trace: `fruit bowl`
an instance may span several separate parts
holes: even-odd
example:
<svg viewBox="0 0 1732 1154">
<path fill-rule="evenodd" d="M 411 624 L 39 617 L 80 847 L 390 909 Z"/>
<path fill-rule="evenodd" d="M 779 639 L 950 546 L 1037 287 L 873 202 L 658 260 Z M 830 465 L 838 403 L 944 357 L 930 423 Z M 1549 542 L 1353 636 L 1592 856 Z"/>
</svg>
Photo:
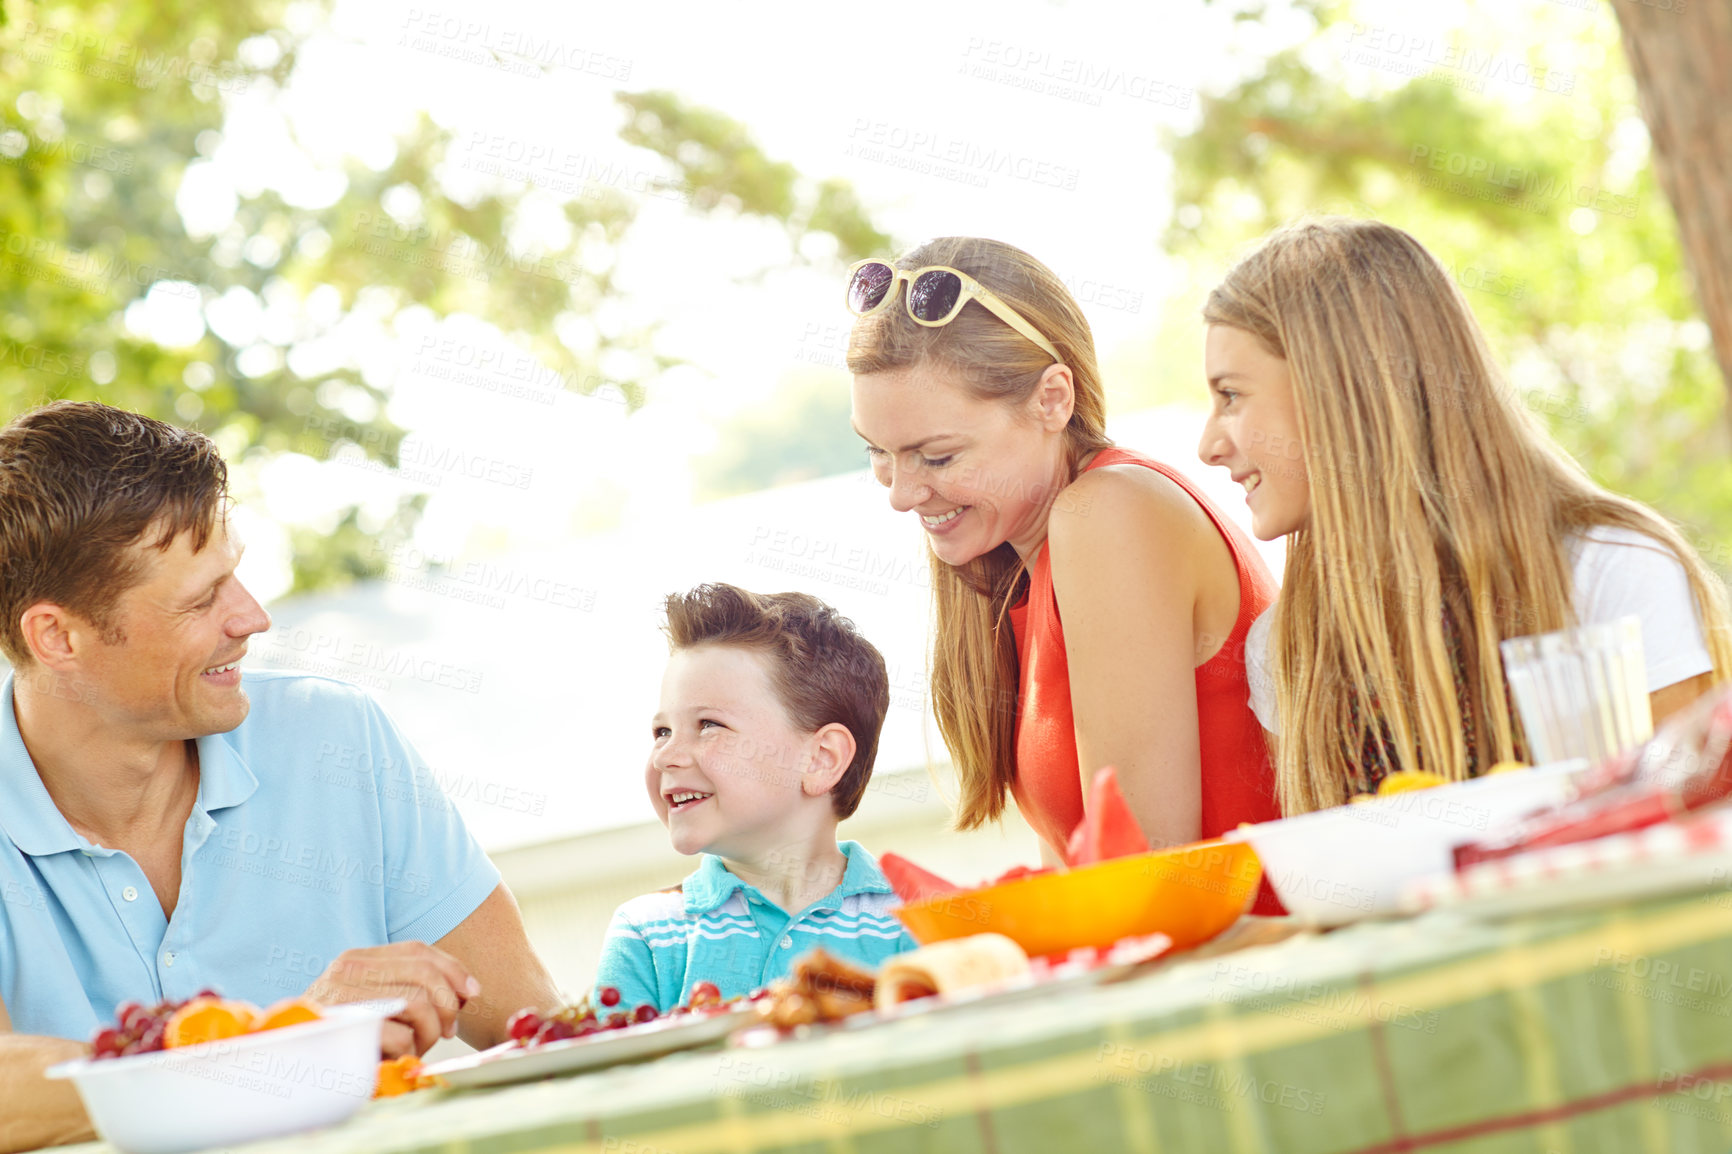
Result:
<svg viewBox="0 0 1732 1154">
<path fill-rule="evenodd" d="M 1044 873 L 903 905 L 895 913 L 921 945 L 990 931 L 1012 938 L 1030 957 L 1049 956 L 1084 947 L 1106 948 L 1124 938 L 1162 932 L 1172 939 L 1174 950 L 1197 945 L 1225 931 L 1251 905 L 1262 873 L 1257 855 L 1249 845 L 1211 841 L 1155 852 L 1121 857 L 1064 872 Z"/>
<path fill-rule="evenodd" d="M 101 1138 L 128 1154 L 173 1154 L 282 1135 L 343 1121 L 370 1100 L 376 1084 L 383 1021 L 403 1009 L 402 1000 L 332 1006 L 321 1020 L 172 1049 L 104 1060 L 81 1058 L 48 1068 L 47 1077 L 73 1081 Z"/>
</svg>

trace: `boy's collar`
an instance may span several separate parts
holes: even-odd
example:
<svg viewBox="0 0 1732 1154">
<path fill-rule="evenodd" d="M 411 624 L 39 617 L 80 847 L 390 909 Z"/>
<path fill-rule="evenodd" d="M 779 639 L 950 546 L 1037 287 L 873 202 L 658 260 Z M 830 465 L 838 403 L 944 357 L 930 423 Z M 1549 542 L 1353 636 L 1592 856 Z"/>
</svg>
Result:
<svg viewBox="0 0 1732 1154">
<path fill-rule="evenodd" d="M 699 869 L 683 885 L 686 914 L 694 916 L 716 909 L 736 891 L 744 891 L 747 897 L 767 901 L 757 889 L 728 870 L 720 857 L 704 853 Z M 872 855 L 856 841 L 839 841 L 838 848 L 848 860 L 842 881 L 832 892 L 808 908 L 837 908 L 842 898 L 861 893 L 892 893 L 892 889 Z"/>
</svg>

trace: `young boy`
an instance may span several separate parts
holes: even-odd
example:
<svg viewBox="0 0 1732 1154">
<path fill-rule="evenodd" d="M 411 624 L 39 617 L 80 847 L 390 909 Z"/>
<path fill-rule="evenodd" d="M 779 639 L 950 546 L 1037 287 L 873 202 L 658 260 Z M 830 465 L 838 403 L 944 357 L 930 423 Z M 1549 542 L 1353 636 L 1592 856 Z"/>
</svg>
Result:
<svg viewBox="0 0 1732 1154">
<path fill-rule="evenodd" d="M 788 973 L 793 960 L 815 947 L 869 967 L 916 944 L 890 911 L 898 902 L 871 854 L 853 841 L 837 844 L 836 826 L 857 809 L 868 783 L 888 702 L 887 674 L 880 653 L 828 605 L 803 593 L 754 594 L 727 584 L 708 584 L 666 599 L 670 655 L 655 716 L 645 785 L 676 851 L 702 855 L 701 866 L 676 889 L 634 898 L 617 908 L 608 931 L 596 979 L 597 1000 L 628 1012 L 645 1003 L 663 1012 L 688 1001 L 697 982 L 713 983 L 722 998 L 749 993 Z"/>
</svg>

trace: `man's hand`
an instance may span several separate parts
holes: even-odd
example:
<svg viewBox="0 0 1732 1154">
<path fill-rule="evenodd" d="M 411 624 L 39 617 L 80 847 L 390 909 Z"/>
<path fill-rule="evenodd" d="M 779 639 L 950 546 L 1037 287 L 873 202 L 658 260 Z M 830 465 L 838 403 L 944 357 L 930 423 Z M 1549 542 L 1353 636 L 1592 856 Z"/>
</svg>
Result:
<svg viewBox="0 0 1732 1154">
<path fill-rule="evenodd" d="M 325 1005 L 402 997 L 408 1006 L 385 1024 L 381 1045 L 383 1055 L 391 1059 L 411 1052 L 423 1054 L 441 1038 L 455 1036 L 457 1014 L 466 1001 L 482 992 L 479 983 L 462 964 L 446 952 L 421 942 L 398 942 L 387 945 L 347 950 L 338 955 L 306 992 L 307 996 Z"/>
<path fill-rule="evenodd" d="M 90 1056 L 88 1044 L 58 1038 L 15 1034 L 4 1002 L 0 1000 L 0 1152 L 33 1150 L 45 1146 L 84 1141 L 96 1136 L 73 1082 L 66 1080 L 48 1081 L 42 1074 L 50 1066 L 72 1058 Z"/>
<path fill-rule="evenodd" d="M 455 958 L 486 984 L 487 996 L 471 998 L 459 1019 L 459 1036 L 478 1051 L 508 1040 L 507 1023 L 514 1011 L 527 1007 L 547 1012 L 565 1002 L 528 941 L 517 904 L 503 881 L 464 921 L 437 942 L 437 948 Z"/>
</svg>

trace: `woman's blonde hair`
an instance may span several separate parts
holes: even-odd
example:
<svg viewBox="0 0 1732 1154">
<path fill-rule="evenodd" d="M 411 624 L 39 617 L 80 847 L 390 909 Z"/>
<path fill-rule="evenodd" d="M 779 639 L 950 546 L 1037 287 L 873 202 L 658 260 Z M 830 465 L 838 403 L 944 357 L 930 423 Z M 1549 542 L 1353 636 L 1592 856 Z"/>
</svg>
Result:
<svg viewBox="0 0 1732 1154">
<path fill-rule="evenodd" d="M 1288 363 L 1310 496 L 1309 523 L 1289 538 L 1284 582 L 1273 620 L 1270 647 L 1282 733 L 1276 750 L 1278 796 L 1288 815 L 1343 803 L 1360 773 L 1362 752 L 1388 769 L 1426 769 L 1453 780 L 1478 775 L 1498 761 L 1524 757 L 1524 744 L 1508 704 L 1498 643 L 1505 638 L 1557 630 L 1575 624 L 1567 540 L 1593 527 L 1612 527 L 1642 534 L 1683 563 L 1706 634 L 1717 681 L 1732 674 L 1726 591 L 1675 529 L 1651 508 L 1601 489 L 1552 441 L 1502 379 L 1470 310 L 1440 263 L 1409 234 L 1378 221 L 1323 217 L 1279 230 L 1231 269 L 1206 302 L 1205 321 L 1246 331 Z"/>
<path fill-rule="evenodd" d="M 1006 543 L 962 566 L 950 566 L 929 551 L 935 619 L 930 675 L 934 711 L 959 779 L 958 828 L 969 829 L 1000 816 L 1016 773 L 1015 748 L 1019 663 L 1007 609 L 1026 583 L 1024 566 L 1014 549 Z M 1015 309 L 1057 348 L 1074 381 L 1074 409 L 1065 432 L 1071 480 L 1085 455 L 1112 444 L 1105 434 L 1104 400 L 1091 331 L 1076 301 L 1053 271 L 1017 247 L 984 238 L 948 237 L 928 241 L 894 261 L 902 270 L 942 264 L 969 274 Z M 861 375 L 932 365 L 946 370 L 978 398 L 1025 405 L 1052 358 L 974 301 L 949 324 L 932 329 L 912 322 L 901 299 L 854 324 L 847 354 L 848 371 Z"/>
</svg>

